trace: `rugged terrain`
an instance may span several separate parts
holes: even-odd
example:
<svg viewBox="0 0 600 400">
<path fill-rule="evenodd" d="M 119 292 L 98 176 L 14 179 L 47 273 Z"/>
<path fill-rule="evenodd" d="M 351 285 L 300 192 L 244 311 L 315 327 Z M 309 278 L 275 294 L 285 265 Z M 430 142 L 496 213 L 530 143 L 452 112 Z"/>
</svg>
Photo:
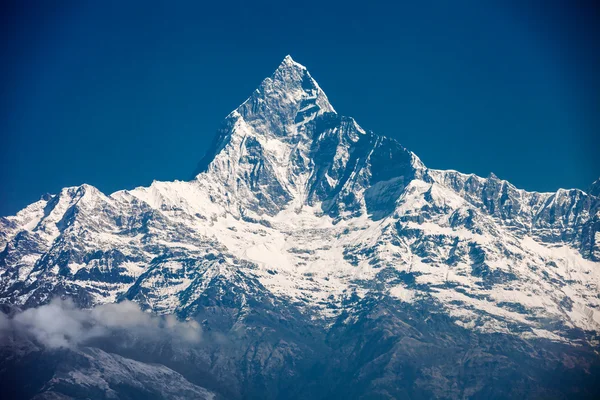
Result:
<svg viewBox="0 0 600 400">
<path fill-rule="evenodd" d="M 59 395 L 74 396 L 66 387 L 86 385 L 73 379 L 66 384 L 63 375 L 108 370 L 102 380 L 120 399 L 148 395 L 118 390 L 119 377 L 99 364 L 136 365 L 129 380 L 143 384 L 152 373 L 183 381 L 182 390 L 225 398 L 477 398 L 520 397 L 540 398 L 593 397 L 598 394 L 600 308 L 600 179 L 586 192 L 576 189 L 548 193 L 526 192 L 493 175 L 485 178 L 447 170 L 431 170 L 395 140 L 362 129 L 353 118 L 338 115 L 308 70 L 288 57 L 243 104 L 227 116 L 192 181 L 153 182 L 151 186 L 106 195 L 90 185 L 62 189 L 60 193 L 46 196 L 13 216 L 0 219 L 0 302 L 23 310 L 47 304 L 53 297 L 71 297 L 82 309 L 131 299 L 147 311 L 201 321 L 205 340 L 195 346 L 102 339 L 85 348 L 49 349 L 12 333 L 2 346 L 6 355 L 18 347 L 24 356 L 7 356 L 0 367 L 0 379 L 6 379 L 15 368 L 33 368 L 27 357 L 47 360 L 63 369 L 27 393 L 47 393 L 57 387 Z M 194 395 L 159 392 L 158 398 Z"/>
</svg>

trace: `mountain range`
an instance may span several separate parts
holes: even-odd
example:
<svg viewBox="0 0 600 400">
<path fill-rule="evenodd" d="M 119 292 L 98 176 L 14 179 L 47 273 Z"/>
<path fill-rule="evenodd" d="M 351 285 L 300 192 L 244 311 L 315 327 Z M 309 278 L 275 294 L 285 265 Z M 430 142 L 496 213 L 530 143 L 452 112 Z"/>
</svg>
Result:
<svg viewBox="0 0 600 400">
<path fill-rule="evenodd" d="M 599 392 L 600 272 L 600 179 L 586 191 L 571 189 L 549 193 L 527 192 L 492 174 L 486 178 L 450 170 L 432 170 L 396 140 L 363 129 L 353 118 L 339 115 L 307 69 L 287 55 L 271 77 L 266 78 L 244 103 L 226 117 L 190 181 L 154 182 L 149 186 L 106 194 L 89 185 L 65 188 L 55 195 L 46 195 L 13 216 L 0 218 L 0 300 L 7 318 L 47 306 L 55 298 L 71 298 L 76 308 L 87 309 L 132 302 L 151 315 L 174 315 L 181 321 L 198 321 L 204 337 L 199 344 L 175 343 L 169 337 L 149 341 L 127 331 L 71 345 L 48 348 L 38 338 L 6 324 L 1 345 L 0 378 L 7 395 L 37 399 L 88 398 L 457 398 L 594 398 Z M 34 384 L 13 377 L 38 371 Z"/>
</svg>

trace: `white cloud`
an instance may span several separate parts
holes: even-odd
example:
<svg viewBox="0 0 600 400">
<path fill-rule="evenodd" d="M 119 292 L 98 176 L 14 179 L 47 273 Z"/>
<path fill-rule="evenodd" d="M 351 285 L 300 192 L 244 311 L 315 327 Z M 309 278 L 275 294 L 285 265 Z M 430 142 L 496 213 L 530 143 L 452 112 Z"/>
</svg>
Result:
<svg viewBox="0 0 600 400">
<path fill-rule="evenodd" d="M 198 342 L 201 337 L 201 329 L 197 321 L 180 321 L 174 316 L 156 316 L 142 311 L 137 304 L 129 301 L 118 303 L 101 305 L 88 310 L 78 309 L 71 300 L 54 299 L 51 303 L 15 314 L 12 318 L 0 313 L 0 334 L 13 331 L 19 334 L 27 334 L 32 336 L 40 343 L 50 348 L 69 347 L 74 347 L 90 339 L 108 336 L 123 330 L 141 337 L 150 338 L 168 338 L 191 342 Z"/>
</svg>

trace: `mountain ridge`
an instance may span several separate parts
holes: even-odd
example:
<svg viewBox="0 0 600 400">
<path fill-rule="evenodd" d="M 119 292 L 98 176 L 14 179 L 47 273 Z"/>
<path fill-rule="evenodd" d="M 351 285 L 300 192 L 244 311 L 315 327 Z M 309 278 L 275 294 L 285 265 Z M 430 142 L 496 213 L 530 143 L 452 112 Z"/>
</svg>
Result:
<svg viewBox="0 0 600 400">
<path fill-rule="evenodd" d="M 527 299 L 512 299 L 535 315 L 546 314 L 551 303 L 554 317 L 574 314 L 559 323 L 597 331 L 600 321 L 599 301 L 593 298 L 600 282 L 596 264 L 600 259 L 600 202 L 597 197 L 575 189 L 547 193 L 527 192 L 492 174 L 487 178 L 446 170 L 431 170 L 398 142 L 362 129 L 352 117 L 339 116 L 307 69 L 287 55 L 271 77 L 265 79 L 256 91 L 226 118 L 192 181 L 154 182 L 149 186 L 115 192 L 108 197 L 90 185 L 66 188 L 56 195 L 32 204 L 12 217 L 1 218 L 0 291 L 1 301 L 29 306 L 44 303 L 56 294 L 82 296 L 82 306 L 132 297 L 159 313 L 185 310 L 192 302 L 181 301 L 181 296 L 193 298 L 206 288 L 207 276 L 232 276 L 244 280 L 252 276 L 276 296 L 289 295 L 297 302 L 309 295 L 308 309 L 316 308 L 323 317 L 341 300 L 343 291 L 367 294 L 382 268 L 410 276 L 418 290 L 405 283 L 384 289 L 407 299 L 431 295 L 455 313 L 449 304 L 456 302 L 486 309 L 474 299 L 496 293 L 491 288 L 500 285 L 510 290 L 510 282 L 545 282 L 545 310 Z M 491 314 L 514 323 L 540 327 L 511 310 L 510 301 L 495 300 Z M 308 232 L 321 239 L 332 236 L 337 247 L 335 251 L 313 246 Z M 552 292 L 570 281 L 575 285 L 563 295 L 577 307 L 570 310 Z M 160 277 L 166 272 L 160 259 L 175 259 L 173 282 Z M 192 270 L 182 267 L 181 257 L 200 260 Z M 471 293 L 467 296 L 446 287 L 449 278 L 459 288 Z M 540 262 L 558 265 L 552 269 L 531 268 Z M 163 294 L 150 282 L 164 280 Z M 325 264 L 325 259 L 337 265 L 336 269 Z M 361 232 L 370 232 L 376 240 L 366 237 Z M 531 296 L 536 289 L 527 283 Z M 560 328 L 546 333 L 566 332 Z M 235 232 L 245 232 L 250 240 Z"/>
<path fill-rule="evenodd" d="M 248 99 L 226 117 L 193 180 L 155 181 L 149 186 L 105 194 L 90 184 L 64 188 L 55 195 L 45 195 L 13 216 L 0 217 L 0 395 L 9 399 L 104 398 L 107 392 L 115 398 L 314 399 L 341 398 L 597 398 L 600 369 L 600 197 L 575 189 L 544 193 L 524 191 L 492 174 L 486 178 L 450 170 L 429 169 L 399 142 L 364 129 L 352 118 L 339 115 L 306 69 L 288 56 Z M 134 306 L 163 316 L 167 329 L 176 319 L 197 321 L 202 340 L 193 345 L 170 334 L 141 335 L 106 312 L 126 307 L 118 314 L 135 320 Z M 115 332 L 78 340 L 75 347 L 45 348 L 45 332 L 71 343 L 70 330 L 53 325 L 67 319 L 66 328 L 80 326 L 97 333 L 87 319 L 67 323 L 76 306 L 102 319 Z M 32 332 L 16 320 L 27 313 L 39 317 Z M 48 302 L 54 309 L 68 303 L 60 315 L 48 313 Z M 58 296 L 74 302 L 51 301 Z"/>
</svg>

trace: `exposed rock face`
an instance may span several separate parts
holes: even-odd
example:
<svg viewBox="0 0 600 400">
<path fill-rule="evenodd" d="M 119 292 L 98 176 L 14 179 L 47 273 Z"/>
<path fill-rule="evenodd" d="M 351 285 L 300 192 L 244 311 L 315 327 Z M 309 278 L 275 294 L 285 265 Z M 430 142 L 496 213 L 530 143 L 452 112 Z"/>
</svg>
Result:
<svg viewBox="0 0 600 400">
<path fill-rule="evenodd" d="M 597 181 L 587 193 L 576 189 L 547 193 L 525 192 L 493 175 L 483 178 L 454 171 L 431 170 L 396 141 L 364 130 L 351 118 L 338 115 L 308 70 L 288 57 L 240 107 L 227 116 L 193 181 L 155 182 L 150 186 L 106 195 L 88 185 L 63 189 L 0 221 L 0 302 L 26 307 L 38 306 L 58 295 L 73 297 L 82 308 L 128 298 L 157 313 L 172 313 L 206 322 L 205 327 L 231 343 L 228 353 L 208 344 L 190 360 L 174 366 L 186 370 L 195 365 L 207 374 L 208 388 L 227 397 L 253 397 L 264 391 L 271 397 L 332 396 L 336 393 L 368 397 L 448 397 L 559 396 L 582 387 L 599 361 L 593 353 L 600 324 L 600 201 Z M 549 374 L 573 368 L 571 386 L 554 387 Z M 521 379 L 510 387 L 489 386 L 492 380 Z M 323 387 L 333 379 L 335 383 L 328 394 Z M 298 380 L 312 385 L 297 389 Z"/>
</svg>

